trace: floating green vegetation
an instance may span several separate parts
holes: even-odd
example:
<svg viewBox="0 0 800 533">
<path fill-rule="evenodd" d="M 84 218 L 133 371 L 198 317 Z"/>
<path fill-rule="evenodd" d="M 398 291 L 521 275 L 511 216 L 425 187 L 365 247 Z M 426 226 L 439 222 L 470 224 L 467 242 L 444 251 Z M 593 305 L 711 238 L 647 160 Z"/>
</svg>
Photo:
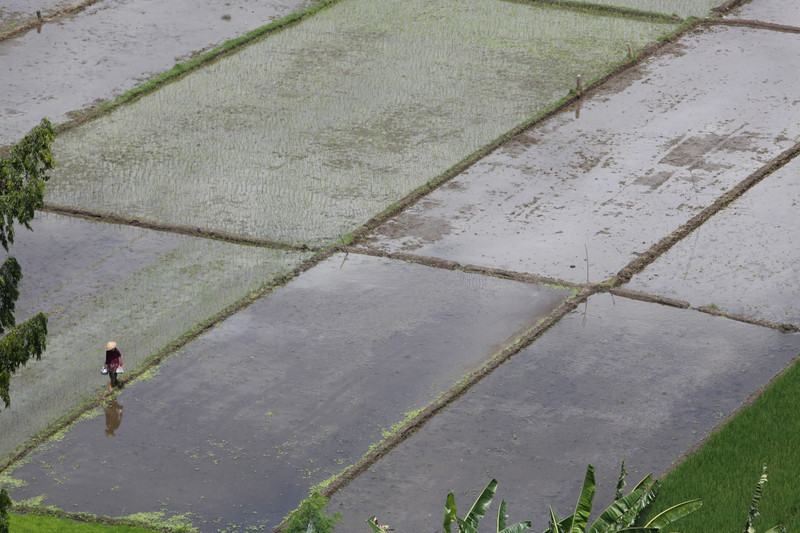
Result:
<svg viewBox="0 0 800 533">
<path fill-rule="evenodd" d="M 590 1 L 586 3 L 601 4 L 647 11 L 662 13 L 668 15 L 677 15 L 684 18 L 692 16 L 697 17 L 707 16 L 712 8 L 716 7 L 724 3 L 724 0 L 612 0 Z"/>
<path fill-rule="evenodd" d="M 337 240 L 401 197 L 450 168 L 454 164 L 553 103 L 574 87 L 577 73 L 585 80 L 596 79 L 627 58 L 627 42 L 637 50 L 675 29 L 677 25 L 589 14 L 550 7 L 492 0 L 477 0 L 467 3 L 454 0 L 344 0 L 298 24 L 221 59 L 138 100 L 57 137 L 54 151 L 60 166 L 48 185 L 48 202 L 125 214 L 159 222 L 208 227 L 245 235 L 318 244 Z"/>
<path fill-rule="evenodd" d="M 170 236 L 171 243 L 145 261 L 141 254 L 132 257 L 130 247 L 153 232 L 128 227 L 129 237 L 121 241 L 110 239 L 103 258 L 90 267 L 82 269 L 31 306 L 45 310 L 50 316 L 47 350 L 40 364 L 27 366 L 19 371 L 12 380 L 13 402 L 0 416 L 0 458 L 24 444 L 27 438 L 43 430 L 109 381 L 99 373 L 103 360 L 103 343 L 112 338 L 120 344 L 127 372 L 132 372 L 149 357 L 159 352 L 205 320 L 244 298 L 270 281 L 292 270 L 311 254 L 238 245 L 208 239 Z M 61 302 L 57 311 L 48 311 L 48 300 Z M 86 248 L 74 249 L 74 254 L 86 254 Z M 73 258 L 63 258 L 64 264 L 73 264 Z M 86 414 L 95 417 L 100 409 Z"/>
<path fill-rule="evenodd" d="M 190 513 L 168 517 L 164 512 L 152 512 L 150 513 L 138 513 L 122 517 L 123 520 L 128 520 L 145 523 L 154 528 L 162 529 L 167 528 L 173 531 L 177 531 L 189 533 L 193 533 L 199 530 L 192 525 Z"/>
<path fill-rule="evenodd" d="M 10 489 L 23 487 L 27 485 L 27 482 L 21 479 L 15 478 L 12 476 L 14 471 L 28 462 L 27 458 L 20 461 L 0 472 L 0 489 Z"/>
</svg>

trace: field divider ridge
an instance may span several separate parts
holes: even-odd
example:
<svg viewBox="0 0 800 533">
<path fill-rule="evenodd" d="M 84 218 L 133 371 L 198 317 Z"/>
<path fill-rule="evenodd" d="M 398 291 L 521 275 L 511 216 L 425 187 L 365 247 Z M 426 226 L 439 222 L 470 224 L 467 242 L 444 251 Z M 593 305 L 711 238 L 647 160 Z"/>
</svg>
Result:
<svg viewBox="0 0 800 533">
<path fill-rule="evenodd" d="M 141 219 L 141 218 L 112 213 L 98 212 L 77 207 L 63 206 L 45 202 L 40 210 L 49 213 L 113 224 L 126 225 L 157 231 L 213 239 L 238 244 L 284 250 L 303 251 L 318 251 L 303 243 L 288 242 L 242 235 L 220 230 L 188 225 L 160 223 Z"/>
<path fill-rule="evenodd" d="M 629 299 L 650 303 L 655 303 L 671 307 L 682 309 L 687 309 L 691 308 L 691 304 L 688 302 L 669 298 L 633 290 L 617 288 L 612 288 L 608 291 L 614 295 Z"/>
<path fill-rule="evenodd" d="M 424 256 L 401 252 L 386 252 L 370 247 L 348 247 L 338 248 L 343 252 L 384 258 L 408 262 L 430 267 L 451 270 L 457 270 L 467 273 L 484 275 L 492 277 L 532 284 L 564 287 L 578 290 L 592 287 L 592 284 L 580 284 L 568 281 L 529 273 L 513 271 L 470 264 L 463 265 L 456 261 L 430 256 Z"/>
<path fill-rule="evenodd" d="M 381 458 L 414 434 L 436 415 L 462 396 L 473 386 L 491 373 L 510 358 L 525 349 L 595 292 L 596 288 L 586 287 L 576 291 L 574 295 L 568 298 L 557 308 L 535 326 L 505 348 L 491 356 L 483 365 L 465 376 L 439 397 L 413 416 L 394 428 L 390 435 L 372 446 L 361 459 L 312 489 L 328 499 L 364 472 Z M 274 533 L 284 533 L 289 522 L 285 521 L 274 529 Z"/>
<path fill-rule="evenodd" d="M 704 21 L 704 25 L 711 26 L 726 26 L 743 27 L 781 32 L 786 33 L 791 33 L 800 34 L 800 27 L 747 19 L 730 19 L 715 18 Z"/>
<path fill-rule="evenodd" d="M 796 333 L 800 332 L 800 328 L 792 324 L 782 323 L 765 320 L 732 313 L 712 307 L 704 306 L 698 306 L 691 309 L 709 314 L 749 324 L 772 329 L 777 330 L 783 333 Z"/>
<path fill-rule="evenodd" d="M 721 196 L 713 203 L 694 216 L 685 223 L 635 258 L 615 276 L 606 282 L 611 288 L 616 288 L 628 282 L 633 276 L 641 272 L 678 242 L 689 235 L 713 216 L 728 206 L 769 175 L 784 166 L 800 154 L 800 141 L 768 162 Z"/>
</svg>

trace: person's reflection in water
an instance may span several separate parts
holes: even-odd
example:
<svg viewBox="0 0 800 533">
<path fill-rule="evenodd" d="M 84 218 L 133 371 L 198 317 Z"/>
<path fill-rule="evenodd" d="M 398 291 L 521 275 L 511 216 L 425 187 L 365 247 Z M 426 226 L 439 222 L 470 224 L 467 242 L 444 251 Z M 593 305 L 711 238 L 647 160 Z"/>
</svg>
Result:
<svg viewBox="0 0 800 533">
<path fill-rule="evenodd" d="M 105 408 L 106 426 L 105 432 L 107 438 L 111 438 L 115 436 L 114 431 L 116 431 L 120 426 L 123 413 L 123 406 L 117 403 L 116 398 L 113 398 Z"/>
</svg>

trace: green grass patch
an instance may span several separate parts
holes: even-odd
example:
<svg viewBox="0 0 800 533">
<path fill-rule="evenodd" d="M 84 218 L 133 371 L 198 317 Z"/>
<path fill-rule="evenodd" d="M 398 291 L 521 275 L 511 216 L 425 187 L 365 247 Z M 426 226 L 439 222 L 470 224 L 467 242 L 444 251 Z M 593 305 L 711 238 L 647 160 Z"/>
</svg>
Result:
<svg viewBox="0 0 800 533">
<path fill-rule="evenodd" d="M 151 533 L 157 530 L 126 526 L 116 526 L 76 521 L 47 516 L 12 514 L 10 526 L 11 533 Z"/>
<path fill-rule="evenodd" d="M 654 513 L 687 499 L 701 497 L 704 502 L 702 509 L 680 521 L 680 532 L 694 533 L 742 531 L 747 518 L 749 505 L 764 462 L 768 468 L 768 478 L 760 505 L 761 516 L 755 523 L 756 531 L 764 531 L 779 524 L 786 526 L 789 531 L 800 531 L 800 463 L 797 458 L 800 447 L 800 417 L 796 416 L 800 409 L 800 366 L 794 365 L 782 375 L 751 405 L 740 411 L 723 427 L 711 436 L 703 446 L 664 478 L 662 491 Z"/>
<path fill-rule="evenodd" d="M 554 7 L 492 0 L 478 0 L 466 4 L 453 0 L 343 0 L 297 24 L 243 48 L 98 119 L 58 136 L 54 155 L 61 165 L 48 186 L 47 201 L 134 216 L 154 221 L 220 229 L 239 234 L 316 245 L 335 242 L 398 200 L 509 130 L 542 112 L 573 88 L 579 72 L 585 81 L 602 77 L 627 59 L 627 42 L 636 51 L 677 28 L 676 24 L 588 14 Z"/>
</svg>

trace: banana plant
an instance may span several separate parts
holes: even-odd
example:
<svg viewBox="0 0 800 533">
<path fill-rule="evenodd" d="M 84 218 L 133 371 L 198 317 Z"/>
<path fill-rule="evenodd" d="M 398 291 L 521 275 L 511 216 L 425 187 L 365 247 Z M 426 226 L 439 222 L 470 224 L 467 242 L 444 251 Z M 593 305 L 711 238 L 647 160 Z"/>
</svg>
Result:
<svg viewBox="0 0 800 533">
<path fill-rule="evenodd" d="M 610 506 L 604 510 L 591 526 L 587 525 L 591 511 L 596 487 L 593 466 L 589 464 L 574 513 L 566 518 L 558 519 L 551 507 L 548 528 L 544 533 L 658 533 L 662 528 L 699 508 L 703 504 L 700 499 L 687 501 L 674 506 L 660 513 L 642 527 L 633 527 L 634 523 L 643 510 L 650 506 L 655 499 L 660 489 L 660 483 L 652 480 L 652 475 L 647 476 L 627 495 L 620 497 Z M 617 490 L 618 497 L 624 484 L 623 479 L 625 474 L 623 462 Z"/>
<path fill-rule="evenodd" d="M 476 500 L 464 519 L 457 516 L 457 510 L 452 492 L 448 494 L 445 505 L 445 511 L 443 524 L 445 533 L 452 533 L 451 525 L 454 521 L 458 526 L 458 533 L 478 533 L 478 524 L 485 515 L 494 497 L 498 484 L 496 480 L 492 479 Z M 530 521 L 519 522 L 509 526 L 507 524 L 506 501 L 502 500 L 500 506 L 496 523 L 497 533 L 519 533 L 532 527 Z"/>
<path fill-rule="evenodd" d="M 753 525 L 753 521 L 760 516 L 760 512 L 758 509 L 758 504 L 762 496 L 763 486 L 767 481 L 767 468 L 766 464 L 762 464 L 762 473 L 756 485 L 756 487 L 750 506 L 747 520 L 745 526 L 744 533 L 757 533 Z M 786 533 L 785 527 L 781 525 L 778 525 L 766 531 L 765 533 Z"/>
</svg>

